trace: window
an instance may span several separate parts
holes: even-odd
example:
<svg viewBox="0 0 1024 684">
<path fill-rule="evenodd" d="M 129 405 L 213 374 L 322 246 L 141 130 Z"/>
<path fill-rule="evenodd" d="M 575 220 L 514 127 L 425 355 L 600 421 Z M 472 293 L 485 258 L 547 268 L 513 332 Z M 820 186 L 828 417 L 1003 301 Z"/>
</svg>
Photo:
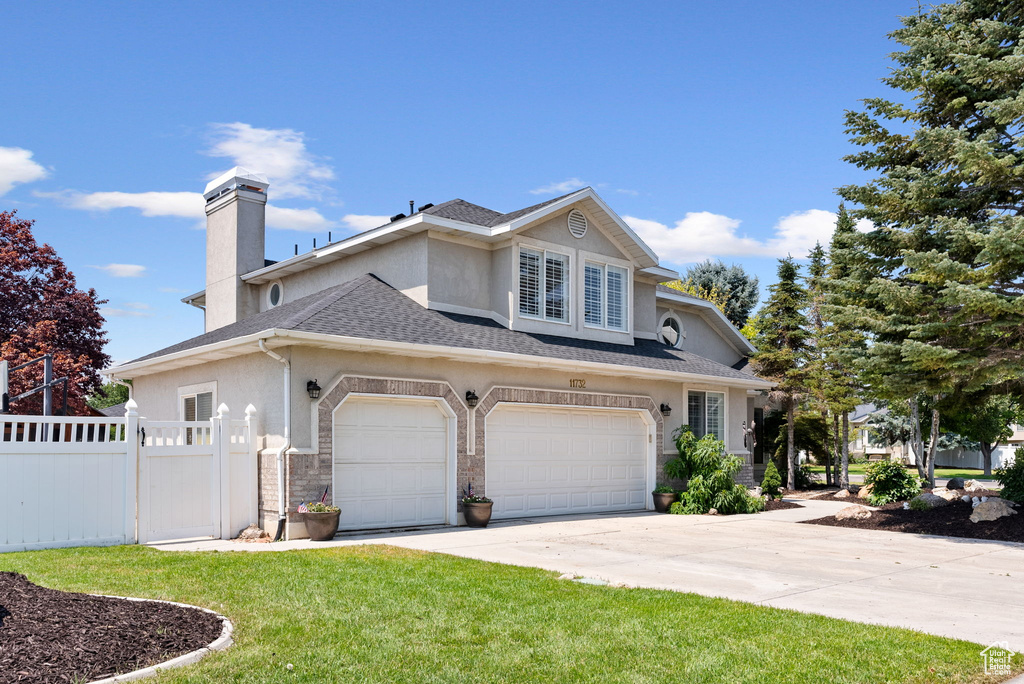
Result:
<svg viewBox="0 0 1024 684">
<path fill-rule="evenodd" d="M 522 247 L 520 251 L 519 264 L 519 311 L 522 316 L 560 322 L 568 322 L 569 298 L 568 256 L 552 252 Z"/>
<path fill-rule="evenodd" d="M 682 326 L 678 319 L 672 315 L 667 315 L 664 319 L 661 327 L 659 331 L 659 339 L 668 346 L 677 348 L 681 345 L 682 337 Z"/>
<path fill-rule="evenodd" d="M 199 392 L 181 396 L 181 415 L 183 421 L 209 421 L 213 415 L 213 392 Z M 201 441 L 200 432 L 190 427 L 185 429 L 185 443 L 190 445 Z"/>
<path fill-rule="evenodd" d="M 718 440 L 725 441 L 724 427 L 725 421 L 725 393 L 715 392 L 688 391 L 688 423 L 695 436 L 699 438 L 711 433 Z"/>
<path fill-rule="evenodd" d="M 628 329 L 628 278 L 629 272 L 626 268 L 587 261 L 584 266 L 584 303 L 585 307 L 584 320 L 588 326 L 624 331 Z"/>
<path fill-rule="evenodd" d="M 283 289 L 281 283 L 275 282 L 269 287 L 267 296 L 268 308 L 272 308 L 277 306 L 282 302 Z"/>
</svg>

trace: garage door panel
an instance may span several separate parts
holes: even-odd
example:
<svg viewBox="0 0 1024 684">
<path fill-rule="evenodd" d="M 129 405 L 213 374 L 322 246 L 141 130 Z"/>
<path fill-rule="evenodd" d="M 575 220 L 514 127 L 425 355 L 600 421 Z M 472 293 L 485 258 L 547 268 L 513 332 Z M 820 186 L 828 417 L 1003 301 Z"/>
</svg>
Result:
<svg viewBox="0 0 1024 684">
<path fill-rule="evenodd" d="M 495 501 L 493 515 L 499 518 L 644 508 L 647 500 L 647 426 L 637 413 L 600 409 L 499 405 L 487 418 L 486 469 L 486 494 Z"/>
<path fill-rule="evenodd" d="M 334 414 L 334 502 L 342 509 L 339 529 L 360 529 L 442 523 L 446 522 L 447 484 L 447 419 L 433 400 L 412 400 L 366 397 L 357 397 L 346 401 Z"/>
</svg>

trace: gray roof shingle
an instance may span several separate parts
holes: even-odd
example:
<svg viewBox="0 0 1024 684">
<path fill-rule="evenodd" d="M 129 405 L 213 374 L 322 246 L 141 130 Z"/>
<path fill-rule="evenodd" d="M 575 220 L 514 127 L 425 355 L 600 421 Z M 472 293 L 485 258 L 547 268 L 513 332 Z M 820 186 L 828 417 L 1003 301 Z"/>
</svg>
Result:
<svg viewBox="0 0 1024 684">
<path fill-rule="evenodd" d="M 426 309 L 372 274 L 366 275 L 288 303 L 137 359 L 143 361 L 276 328 L 324 334 L 418 344 L 485 350 L 696 374 L 729 379 L 751 380 L 756 378 L 748 369 L 736 369 L 692 353 L 673 349 L 653 340 L 636 339 L 631 346 L 509 330 L 491 319 Z"/>
</svg>

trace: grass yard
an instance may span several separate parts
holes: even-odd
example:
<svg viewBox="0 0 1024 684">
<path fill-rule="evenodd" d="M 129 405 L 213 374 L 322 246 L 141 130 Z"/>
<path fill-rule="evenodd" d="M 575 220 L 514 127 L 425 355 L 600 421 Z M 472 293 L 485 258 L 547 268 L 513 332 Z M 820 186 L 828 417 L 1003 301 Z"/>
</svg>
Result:
<svg viewBox="0 0 1024 684">
<path fill-rule="evenodd" d="M 236 625 L 235 645 L 194 665 L 161 675 L 160 682 L 679 682 L 969 682 L 984 681 L 978 644 L 675 592 L 591 586 L 555 579 L 553 573 L 383 546 L 352 547 L 284 553 L 169 553 L 135 546 L 0 554 L 0 570 L 21 572 L 40 585 L 65 590 L 158 598 L 200 605 L 227 614 Z"/>
<path fill-rule="evenodd" d="M 954 477 L 960 477 L 964 479 L 995 480 L 995 474 L 986 479 L 982 470 L 936 467 L 935 472 L 936 478 L 948 479 Z M 864 475 L 868 463 L 849 464 L 849 470 L 850 474 Z M 823 477 L 825 472 L 825 466 L 811 465 L 810 467 L 811 471 L 820 475 Z M 909 469 L 916 473 L 916 468 L 910 465 Z"/>
</svg>

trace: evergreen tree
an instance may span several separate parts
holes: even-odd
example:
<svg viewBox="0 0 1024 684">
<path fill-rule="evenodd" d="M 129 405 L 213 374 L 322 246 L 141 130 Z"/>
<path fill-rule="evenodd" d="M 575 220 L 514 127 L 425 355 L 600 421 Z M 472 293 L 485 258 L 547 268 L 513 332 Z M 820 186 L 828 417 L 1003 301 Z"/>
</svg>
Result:
<svg viewBox="0 0 1024 684">
<path fill-rule="evenodd" d="M 696 291 L 705 297 L 714 292 L 724 295 L 724 313 L 737 328 L 743 328 L 759 299 L 758 278 L 747 274 L 741 265 L 726 266 L 721 260 L 713 261 L 709 259 L 689 268 L 683 280 L 690 283 Z"/>
<path fill-rule="evenodd" d="M 875 391 L 890 398 L 908 399 L 915 422 L 915 450 L 931 481 L 940 423 L 939 404 L 946 396 L 1004 383 L 1019 390 L 1024 371 L 1024 254 L 1019 237 L 1024 230 L 1024 139 L 1022 135 L 1024 74 L 1020 61 L 1024 35 L 1024 4 L 991 0 L 963 0 L 933 7 L 902 19 L 903 27 L 889 35 L 907 49 L 893 54 L 897 67 L 883 80 L 913 105 L 876 98 L 865 101 L 866 111 L 846 114 L 847 131 L 864 150 L 846 158 L 859 167 L 880 175 L 872 182 L 840 188 L 842 198 L 860 204 L 856 216 L 869 219 L 877 228 L 863 237 L 864 259 L 858 294 L 861 323 L 874 342 L 862 366 Z M 924 449 L 917 396 L 924 394 L 932 404 L 929 446 Z"/>
<path fill-rule="evenodd" d="M 796 407 L 805 388 L 805 371 L 807 348 L 807 320 L 803 312 L 806 305 L 806 292 L 800 284 L 798 268 L 792 256 L 779 260 L 778 281 L 769 288 L 770 296 L 759 314 L 761 326 L 754 343 L 758 350 L 752 359 L 755 370 L 763 377 L 776 383 L 771 397 L 780 403 L 787 415 L 787 488 L 795 488 L 795 474 L 798 467 L 794 433 Z"/>
<path fill-rule="evenodd" d="M 826 485 L 833 485 L 833 459 L 829 452 L 829 408 L 828 395 L 830 379 L 825 354 L 825 333 L 826 323 L 823 309 L 826 298 L 827 256 L 820 243 L 816 243 L 809 255 L 807 286 L 807 312 L 809 341 L 806 368 L 806 375 L 809 397 L 815 409 L 820 412 L 824 427 L 823 446 L 826 456 L 825 463 Z"/>
</svg>

